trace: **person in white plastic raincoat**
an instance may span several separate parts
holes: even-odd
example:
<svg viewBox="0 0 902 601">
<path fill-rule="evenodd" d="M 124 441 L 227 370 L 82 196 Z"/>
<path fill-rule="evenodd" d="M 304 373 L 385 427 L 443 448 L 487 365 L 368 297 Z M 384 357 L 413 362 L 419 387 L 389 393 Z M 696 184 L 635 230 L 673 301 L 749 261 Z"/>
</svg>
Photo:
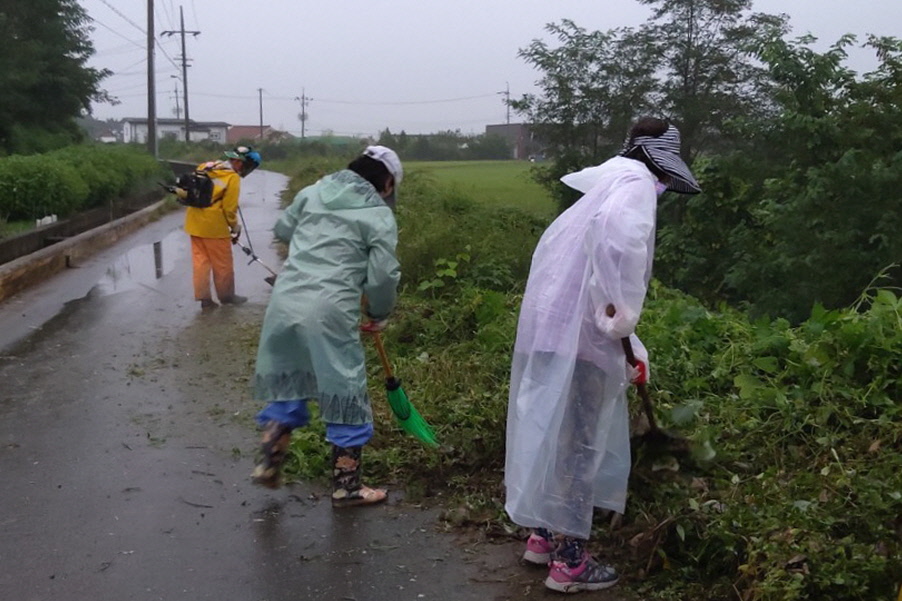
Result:
<svg viewBox="0 0 902 601">
<path fill-rule="evenodd" d="M 565 593 L 610 587 L 619 579 L 614 568 L 598 563 L 586 552 L 594 506 L 623 513 L 630 469 L 629 427 L 626 394 L 630 381 L 643 381 L 647 373 L 647 352 L 634 334 L 650 278 L 654 249 L 657 197 L 665 190 L 690 194 L 701 192 L 697 182 L 681 158 L 679 131 L 666 121 L 645 116 L 632 126 L 621 154 L 600 165 L 564 176 L 561 181 L 585 195 L 556 219 L 543 234 L 535 250 L 520 313 L 511 371 L 505 471 L 506 511 L 515 523 L 533 529 L 523 559 L 551 567 L 545 586 Z M 621 339 L 629 336 L 641 365 L 635 370 L 627 366 Z"/>
<path fill-rule="evenodd" d="M 326 422 L 326 438 L 332 444 L 333 506 L 363 505 L 384 501 L 387 491 L 363 486 L 360 480 L 361 447 L 373 436 L 373 423 L 359 326 L 362 296 L 368 300 L 365 310 L 373 328 L 381 330 L 395 305 L 400 272 L 396 256 L 397 228 L 392 208 L 403 171 L 397 153 L 383 146 L 370 146 L 345 169 L 327 176 L 300 191 L 274 227 L 275 237 L 289 244 L 288 256 L 276 280 L 262 327 L 255 369 L 255 398 L 269 403 L 256 417 L 263 429 L 262 460 L 251 477 L 258 484 L 272 488 L 280 486 L 280 471 L 290 440 L 291 430 L 308 424 L 307 400 L 318 400 L 321 418 Z"/>
</svg>

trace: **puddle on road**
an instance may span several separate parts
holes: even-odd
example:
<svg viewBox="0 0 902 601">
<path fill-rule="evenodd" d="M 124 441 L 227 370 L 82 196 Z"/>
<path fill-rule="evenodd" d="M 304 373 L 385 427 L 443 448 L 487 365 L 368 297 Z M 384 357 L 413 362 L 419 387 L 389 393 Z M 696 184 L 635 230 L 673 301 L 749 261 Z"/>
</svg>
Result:
<svg viewBox="0 0 902 601">
<path fill-rule="evenodd" d="M 174 267 L 178 256 L 184 252 L 185 233 L 176 229 L 160 241 L 136 247 L 131 249 L 108 266 L 102 278 L 91 290 L 90 295 L 109 295 L 139 288 L 155 288 L 155 282 L 171 271 Z"/>
</svg>

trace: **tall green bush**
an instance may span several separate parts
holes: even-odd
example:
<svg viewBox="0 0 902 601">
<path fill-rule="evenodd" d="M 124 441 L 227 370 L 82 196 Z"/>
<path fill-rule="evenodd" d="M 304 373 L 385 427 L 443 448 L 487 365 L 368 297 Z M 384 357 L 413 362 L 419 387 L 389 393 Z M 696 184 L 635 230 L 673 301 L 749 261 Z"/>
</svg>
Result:
<svg viewBox="0 0 902 601">
<path fill-rule="evenodd" d="M 56 214 L 61 217 L 67 216 L 82 207 L 90 194 L 89 187 L 76 168 L 69 164 L 55 160 L 46 155 L 19 156 L 15 155 L 0 159 L 0 213 L 10 220 L 30 220 L 42 218 L 47 215 Z"/>
<path fill-rule="evenodd" d="M 847 35 L 822 54 L 811 50 L 812 37 L 790 42 L 775 38 L 760 46 L 759 55 L 771 69 L 773 110 L 760 117 L 733 120 L 734 151 L 713 155 L 697 163 L 704 194 L 691 198 L 661 199 L 656 274 L 666 283 L 692 293 L 713 304 L 720 300 L 749 307 L 753 314 L 785 317 L 795 324 L 806 319 L 816 303 L 835 309 L 850 305 L 875 275 L 902 258 L 901 219 L 897 204 L 902 180 L 902 126 L 902 41 L 874 38 L 867 42 L 881 60 L 876 70 L 859 76 L 845 66 L 846 48 L 855 41 Z"/>
<path fill-rule="evenodd" d="M 106 205 L 140 188 L 148 188 L 152 181 L 165 177 L 165 170 L 155 159 L 142 150 L 129 147 L 85 144 L 68 147 L 41 155 L 0 157 L 0 215 L 11 221 L 36 219 L 52 214 L 64 217 L 80 210 Z"/>
<path fill-rule="evenodd" d="M 839 311 L 816 309 L 810 319 L 794 328 L 785 320 L 753 322 L 735 311 L 709 312 L 691 299 L 656 286 L 638 330 L 651 351 L 653 393 L 665 422 L 692 436 L 695 460 L 664 461 L 659 457 L 646 464 L 642 452 L 631 482 L 631 496 L 623 529 L 615 532 L 599 526 L 598 535 L 610 549 L 632 549 L 632 559 L 650 578 L 641 588 L 653 598 L 766 601 L 891 598 L 902 572 L 902 539 L 898 530 L 902 520 L 902 408 L 897 401 L 902 390 L 902 301 L 888 290 L 875 291 L 858 306 Z"/>
</svg>

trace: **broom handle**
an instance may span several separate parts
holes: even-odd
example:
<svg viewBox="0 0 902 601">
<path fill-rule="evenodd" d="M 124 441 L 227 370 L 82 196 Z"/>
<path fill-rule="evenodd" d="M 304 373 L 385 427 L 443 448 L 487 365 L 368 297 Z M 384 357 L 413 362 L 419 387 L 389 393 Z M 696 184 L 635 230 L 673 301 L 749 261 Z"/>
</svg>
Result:
<svg viewBox="0 0 902 601">
<path fill-rule="evenodd" d="M 390 363 L 389 363 L 379 331 L 374 331 L 369 333 L 371 334 L 378 354 L 382 364 L 387 379 L 393 379 L 393 375 Z"/>
<path fill-rule="evenodd" d="M 391 366 L 384 348 L 380 332 L 376 330 L 371 330 L 367 329 L 367 326 L 372 324 L 372 322 L 364 323 L 361 329 L 371 335 L 385 373 L 387 380 L 394 378 Z M 361 295 L 361 308 L 364 313 L 367 305 L 367 299 L 366 295 Z"/>
</svg>

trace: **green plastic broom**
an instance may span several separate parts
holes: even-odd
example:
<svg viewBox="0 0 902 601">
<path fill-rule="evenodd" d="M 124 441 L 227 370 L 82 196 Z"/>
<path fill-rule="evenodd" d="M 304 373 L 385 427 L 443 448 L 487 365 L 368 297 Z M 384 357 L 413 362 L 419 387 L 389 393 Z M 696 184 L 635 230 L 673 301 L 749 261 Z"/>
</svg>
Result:
<svg viewBox="0 0 902 601">
<path fill-rule="evenodd" d="M 394 375 L 382 342 L 379 331 L 369 330 L 364 325 L 363 330 L 371 334 L 385 373 L 385 378 L 388 402 L 400 427 L 420 440 L 428 446 L 438 446 L 433 429 L 411 403 L 400 382 Z"/>
</svg>

